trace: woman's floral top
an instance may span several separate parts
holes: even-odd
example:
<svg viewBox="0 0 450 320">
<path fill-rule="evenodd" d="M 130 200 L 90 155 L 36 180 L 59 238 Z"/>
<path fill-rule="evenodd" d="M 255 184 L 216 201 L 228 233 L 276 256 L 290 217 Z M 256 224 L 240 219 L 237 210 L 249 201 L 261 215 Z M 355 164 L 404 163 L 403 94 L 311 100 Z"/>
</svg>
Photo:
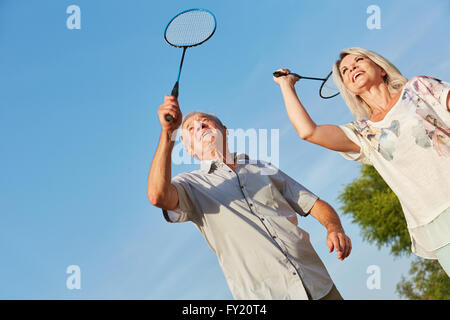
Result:
<svg viewBox="0 0 450 320">
<path fill-rule="evenodd" d="M 384 119 L 378 122 L 367 120 L 356 121 L 340 126 L 346 135 L 354 142 L 361 147 L 360 153 L 341 153 L 345 158 L 373 165 L 398 197 L 401 203 L 413 241 L 418 243 L 425 251 L 435 250 L 426 240 L 414 238 L 414 230 L 430 223 L 450 207 L 450 113 L 447 108 L 447 97 L 449 93 L 450 84 L 432 77 L 418 76 L 407 82 L 398 101 L 386 115 Z M 446 241 L 450 242 L 450 225 L 441 232 L 446 232 Z"/>
</svg>

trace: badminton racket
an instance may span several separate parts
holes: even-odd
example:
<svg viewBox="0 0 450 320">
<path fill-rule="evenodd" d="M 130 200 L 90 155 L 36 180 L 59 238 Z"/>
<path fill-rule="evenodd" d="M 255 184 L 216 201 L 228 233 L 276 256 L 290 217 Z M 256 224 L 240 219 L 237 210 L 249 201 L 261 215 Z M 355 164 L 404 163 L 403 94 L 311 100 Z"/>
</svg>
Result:
<svg viewBox="0 0 450 320">
<path fill-rule="evenodd" d="M 172 46 L 183 49 L 176 82 L 172 90 L 171 95 L 178 98 L 180 77 L 185 55 L 187 48 L 197 46 L 202 44 L 211 38 L 216 29 L 216 19 L 213 13 L 205 9 L 200 9 L 196 8 L 183 11 L 172 18 L 166 27 L 164 33 L 164 38 L 166 42 Z M 167 122 L 173 121 L 173 117 L 168 114 L 164 116 Z"/>
<path fill-rule="evenodd" d="M 324 99 L 330 99 L 340 94 L 339 90 L 335 84 L 331 76 L 333 72 L 331 72 L 324 78 L 308 77 L 299 75 L 295 73 L 289 73 L 298 78 L 301 79 L 306 79 L 311 80 L 322 81 L 322 83 L 319 89 L 319 96 Z M 288 75 L 284 73 L 279 71 L 277 71 L 272 74 L 276 77 L 284 76 Z"/>
</svg>

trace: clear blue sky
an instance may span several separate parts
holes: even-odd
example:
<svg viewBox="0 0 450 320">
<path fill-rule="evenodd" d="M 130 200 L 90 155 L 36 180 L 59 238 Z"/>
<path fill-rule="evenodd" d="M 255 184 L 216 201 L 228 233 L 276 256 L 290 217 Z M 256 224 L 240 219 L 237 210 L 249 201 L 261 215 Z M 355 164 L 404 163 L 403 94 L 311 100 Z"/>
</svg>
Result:
<svg viewBox="0 0 450 320">
<path fill-rule="evenodd" d="M 229 128 L 280 129 L 280 168 L 334 206 L 340 214 L 337 197 L 345 185 L 358 176 L 358 164 L 343 159 L 339 155 L 299 140 L 288 120 L 279 89 L 270 74 L 279 67 L 287 67 L 299 74 L 325 76 L 342 48 L 357 46 L 371 49 L 387 57 L 409 78 L 418 75 L 429 75 L 450 81 L 450 43 L 448 39 L 450 4 L 449 0 L 345 1 L 248 0 L 168 1 L 47 0 L 33 1 L 0 0 L 0 141 L 2 177 L 0 181 L 0 299 L 232 299 L 216 257 L 193 224 L 166 224 L 159 210 L 149 204 L 146 194 L 147 174 L 158 141 L 160 128 L 155 111 L 175 82 L 181 50 L 170 47 L 163 40 L 164 27 L 171 17 L 182 10 L 194 7 L 206 8 L 214 12 L 218 21 L 217 33 L 204 46 L 188 49 L 180 85 L 180 103 L 183 113 L 197 109 L 216 113 Z M 327 251 L 325 229 L 311 217 L 299 219 L 299 225 L 310 233 L 312 242 L 345 299 L 396 299 L 395 286 L 409 270 L 410 258 L 393 259 L 387 249 L 379 249 L 362 241 L 359 227 L 341 215 L 344 227 L 353 241 L 353 253 L 343 263 Z M 316 122 L 339 124 L 351 121 L 351 115 L 340 97 L 326 102 L 317 97 L 317 83 L 303 82 L 298 87 L 298 93 Z M 81 30 L 68 30 L 66 8 L 73 3 L 81 8 Z M 366 25 L 368 5 L 377 4 L 381 10 L 381 30 L 369 30 Z M 81 290 L 68 290 L 66 269 L 70 264 L 81 267 Z M 366 285 L 369 265 L 378 265 L 381 271 L 381 290 L 369 290 Z M 173 167 L 173 174 L 195 169 L 195 165 L 179 165 Z"/>
</svg>

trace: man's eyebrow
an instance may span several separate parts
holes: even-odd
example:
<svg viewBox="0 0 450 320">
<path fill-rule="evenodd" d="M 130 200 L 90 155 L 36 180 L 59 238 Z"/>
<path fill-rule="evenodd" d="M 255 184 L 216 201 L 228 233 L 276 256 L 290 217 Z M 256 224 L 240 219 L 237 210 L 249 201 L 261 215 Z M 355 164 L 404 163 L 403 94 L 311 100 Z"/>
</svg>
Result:
<svg viewBox="0 0 450 320">
<path fill-rule="evenodd" d="M 201 116 L 196 119 L 192 120 L 190 120 L 190 119 L 185 122 L 184 127 L 187 128 L 191 126 L 192 126 L 195 121 L 201 120 L 207 118 L 205 119 L 209 119 L 209 117 L 205 115 L 203 116 Z"/>
<path fill-rule="evenodd" d="M 203 119 L 212 120 L 206 115 L 202 115 L 204 116 L 200 116 L 196 118 L 193 122 L 198 121 L 205 120 Z M 192 122 L 191 123 L 192 125 Z"/>
</svg>

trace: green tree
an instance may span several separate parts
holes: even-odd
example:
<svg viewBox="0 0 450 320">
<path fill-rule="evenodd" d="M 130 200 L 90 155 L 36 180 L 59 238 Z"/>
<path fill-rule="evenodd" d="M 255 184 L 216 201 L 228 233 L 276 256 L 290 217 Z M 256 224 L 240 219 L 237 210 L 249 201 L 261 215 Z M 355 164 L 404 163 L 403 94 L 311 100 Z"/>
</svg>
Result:
<svg viewBox="0 0 450 320">
<path fill-rule="evenodd" d="M 345 187 L 343 192 L 339 196 L 339 200 L 343 204 L 341 208 L 342 212 L 352 216 L 352 222 L 358 224 L 361 228 L 362 235 L 364 240 L 380 248 L 384 246 L 389 248 L 392 255 L 396 256 L 411 255 L 411 241 L 402 209 L 397 197 L 374 168 L 367 165 L 361 165 L 361 176 Z M 407 280 L 404 276 L 397 286 L 397 291 L 401 297 L 412 299 L 450 299 L 450 279 L 436 260 L 429 260 L 418 258 L 412 263 L 409 273 L 411 278 Z"/>
<path fill-rule="evenodd" d="M 401 297 L 417 300 L 450 300 L 450 282 L 449 278 L 440 265 L 436 260 L 429 260 L 417 258 L 412 264 L 409 273 L 412 277 L 408 280 L 403 276 L 401 281 L 397 286 L 397 291 Z"/>
</svg>

